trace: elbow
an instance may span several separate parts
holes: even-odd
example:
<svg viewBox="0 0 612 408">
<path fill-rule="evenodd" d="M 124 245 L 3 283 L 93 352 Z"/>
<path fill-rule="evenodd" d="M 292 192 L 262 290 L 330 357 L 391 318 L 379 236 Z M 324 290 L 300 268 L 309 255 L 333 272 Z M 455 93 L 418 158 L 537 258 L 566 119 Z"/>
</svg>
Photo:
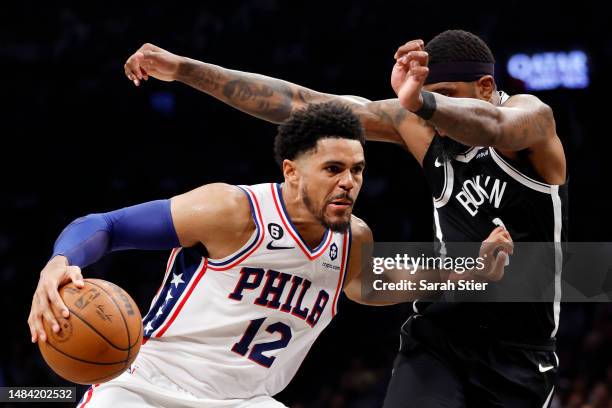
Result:
<svg viewBox="0 0 612 408">
<path fill-rule="evenodd" d="M 356 303 L 363 304 L 367 304 L 367 301 L 361 296 L 351 291 L 346 291 L 345 289 L 345 294 L 348 299 Z"/>
<path fill-rule="evenodd" d="M 102 229 L 108 229 L 108 221 L 104 215 L 100 213 L 92 213 L 87 215 L 79 217 L 75 219 L 69 224 L 65 227 L 62 233 L 78 226 L 84 225 L 82 227 L 88 226 L 86 227 L 95 226 L 101 229 L 101 225 L 102 226 L 106 227 Z"/>
<path fill-rule="evenodd" d="M 373 305 L 377 304 L 380 299 L 377 299 L 376 293 L 371 286 L 366 285 L 366 286 L 361 289 L 361 292 L 359 298 L 359 303 L 365 304 L 368 305 Z"/>
<path fill-rule="evenodd" d="M 553 112 L 552 108 L 548 105 L 544 103 L 542 103 L 539 107 L 537 111 L 539 116 L 540 116 L 542 121 L 545 125 L 545 127 L 552 128 L 554 129 L 555 125 L 555 121 Z"/>
<path fill-rule="evenodd" d="M 371 289 L 369 290 L 365 287 L 360 284 L 358 285 L 350 285 L 350 287 L 345 288 L 344 292 L 347 298 L 354 302 L 364 305 L 375 306 L 381 304 L 380 299 L 377 299 L 376 296 L 375 291 Z"/>
<path fill-rule="evenodd" d="M 349 290 L 345 289 L 344 293 L 348 299 L 356 303 L 364 305 L 370 305 L 365 296 L 359 291 L 353 290 Z"/>
</svg>

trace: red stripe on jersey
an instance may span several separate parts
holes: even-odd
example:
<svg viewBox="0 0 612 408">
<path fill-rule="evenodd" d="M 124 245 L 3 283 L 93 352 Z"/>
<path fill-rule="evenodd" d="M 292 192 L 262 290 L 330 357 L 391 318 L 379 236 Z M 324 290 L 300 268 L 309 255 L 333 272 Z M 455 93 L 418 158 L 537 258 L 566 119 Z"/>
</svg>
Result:
<svg viewBox="0 0 612 408">
<path fill-rule="evenodd" d="M 84 408 L 90 401 L 92 397 L 93 391 L 94 388 L 99 386 L 101 384 L 95 384 L 88 390 L 87 394 L 87 398 L 86 399 L 80 407 L 77 408 Z"/>
<path fill-rule="evenodd" d="M 179 313 L 187 300 L 188 299 L 200 280 L 207 270 L 208 260 L 205 258 L 202 266 L 191 286 L 174 312 L 170 320 L 166 323 L 162 329 L 157 332 L 154 336 L 158 338 L 162 336 L 170 326 L 176 318 Z"/>
<path fill-rule="evenodd" d="M 348 231 L 344 233 L 343 242 L 342 258 L 341 265 L 338 282 L 335 295 L 333 300 L 332 307 L 332 317 L 334 317 L 336 313 L 336 301 L 344 279 L 344 277 L 346 274 L 345 268 L 347 263 L 346 262 L 346 253 L 348 244 L 347 239 L 348 235 Z"/>
<path fill-rule="evenodd" d="M 270 184 L 275 206 L 283 224 L 298 246 L 307 257 L 311 261 L 317 258 L 322 255 L 333 240 L 333 232 L 329 231 L 328 235 L 328 239 L 326 243 L 322 246 L 319 252 L 312 255 L 309 252 L 303 245 L 301 241 L 293 232 L 293 228 L 289 226 L 286 220 L 278 202 L 275 192 L 274 184 Z"/>
<path fill-rule="evenodd" d="M 166 274 L 169 271 L 174 259 L 173 259 L 176 254 L 181 248 L 182 247 L 178 247 L 173 249 L 167 263 Z"/>
<path fill-rule="evenodd" d="M 165 276 L 159 288 L 154 297 L 154 300 L 158 296 L 165 283 L 168 276 L 169 276 L 169 272 L 171 268 L 172 267 L 177 254 L 182 248 L 178 247 L 180 248 L 175 248 L 172 250 L 167 263 L 167 268 L 165 274 Z"/>
</svg>

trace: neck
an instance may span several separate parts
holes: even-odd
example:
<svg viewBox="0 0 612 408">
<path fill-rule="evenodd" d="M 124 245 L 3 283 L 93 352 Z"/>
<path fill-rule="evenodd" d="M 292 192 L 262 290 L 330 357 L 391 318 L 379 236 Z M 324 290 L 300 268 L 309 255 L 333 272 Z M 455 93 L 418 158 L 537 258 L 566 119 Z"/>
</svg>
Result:
<svg viewBox="0 0 612 408">
<path fill-rule="evenodd" d="M 315 218 L 305 205 L 303 199 L 301 192 L 297 187 L 293 187 L 287 183 L 283 183 L 281 192 L 288 216 L 304 241 L 308 244 L 310 248 L 314 248 L 320 244 L 324 236 L 326 229 L 319 220 Z"/>
</svg>

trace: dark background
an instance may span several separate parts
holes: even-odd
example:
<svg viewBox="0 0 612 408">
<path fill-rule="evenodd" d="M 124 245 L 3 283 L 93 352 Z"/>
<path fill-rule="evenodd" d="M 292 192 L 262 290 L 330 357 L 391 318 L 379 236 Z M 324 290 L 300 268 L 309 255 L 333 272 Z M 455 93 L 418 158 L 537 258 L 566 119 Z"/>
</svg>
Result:
<svg viewBox="0 0 612 408">
<path fill-rule="evenodd" d="M 381 99 L 394 97 L 388 81 L 396 47 L 409 39 L 421 38 L 427 41 L 444 29 L 460 28 L 472 31 L 488 42 L 497 58 L 496 75 L 499 87 L 510 93 L 522 92 L 521 85 L 504 74 L 507 57 L 517 52 L 584 50 L 589 55 L 590 86 L 583 90 L 559 90 L 535 93 L 554 109 L 558 130 L 567 154 L 570 179 L 570 240 L 575 241 L 610 241 L 612 224 L 608 210 L 610 136 L 608 127 L 612 38 L 609 13 L 589 2 L 565 4 L 507 0 L 504 4 L 455 2 L 309 1 L 256 0 L 171 4 L 93 2 L 84 6 L 26 1 L 3 5 L 0 13 L 1 127 L 0 278 L 3 319 L 0 361 L 0 386 L 60 385 L 65 383 L 51 372 L 30 340 L 26 321 L 38 274 L 50 255 L 53 242 L 63 227 L 78 216 L 171 196 L 212 181 L 246 184 L 281 180 L 272 156 L 273 125 L 251 118 L 181 84 L 150 81 L 137 89 L 123 76 L 123 63 L 144 42 L 151 42 L 176 53 L 228 67 L 282 78 L 322 91 Z M 398 340 L 398 328 L 411 309 L 407 306 L 365 308 L 342 299 L 339 316 L 318 341 L 293 382 L 277 398 L 294 407 L 373 407 L 381 404 Z M 366 182 L 354 213 L 368 221 L 378 241 L 426 241 L 432 239 L 431 197 L 416 161 L 399 147 L 368 142 Z M 563 305 L 559 342 L 561 371 L 555 407 L 607 407 L 611 379 L 612 309 L 608 304 L 590 305 Z M 106 278 L 127 289 L 145 312 L 161 278 L 167 253 L 115 253 L 84 271 L 84 276 Z"/>
</svg>

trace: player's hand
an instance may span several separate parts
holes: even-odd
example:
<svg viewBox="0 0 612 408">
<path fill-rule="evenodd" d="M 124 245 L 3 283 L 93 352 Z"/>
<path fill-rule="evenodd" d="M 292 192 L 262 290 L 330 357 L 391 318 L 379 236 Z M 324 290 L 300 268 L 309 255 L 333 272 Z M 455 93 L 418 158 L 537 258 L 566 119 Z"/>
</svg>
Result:
<svg viewBox="0 0 612 408">
<path fill-rule="evenodd" d="M 421 94 L 422 88 L 429 72 L 428 63 L 428 54 L 424 49 L 424 44 L 422 40 L 412 40 L 399 47 L 394 57 L 396 61 L 391 74 L 391 84 L 403 107 L 409 111 L 416 112 L 422 107 L 423 101 Z"/>
<path fill-rule="evenodd" d="M 499 226 L 493 230 L 489 236 L 482 244 L 480 249 L 479 256 L 484 259 L 485 267 L 480 270 L 475 268 L 473 272 L 475 276 L 482 278 L 488 281 L 498 281 L 503 278 L 506 263 L 512 253 L 513 254 L 514 245 L 511 236 L 503 226 Z"/>
<path fill-rule="evenodd" d="M 171 53 L 150 43 L 146 43 L 129 57 L 124 66 L 125 73 L 128 79 L 133 82 L 138 87 L 142 80 L 148 80 L 149 76 L 164 81 L 171 81 L 175 80 L 176 76 L 182 57 Z"/>
<path fill-rule="evenodd" d="M 50 260 L 41 272 L 39 282 L 33 297 L 31 309 L 28 319 L 28 324 L 30 329 L 32 342 L 36 342 L 37 340 L 46 341 L 46 336 L 43 325 L 43 318 L 54 332 L 58 332 L 60 328 L 55 316 L 62 316 L 66 319 L 70 313 L 59 295 L 58 288 L 67 283 L 72 282 L 79 288 L 83 287 L 84 283 L 80 268 L 77 266 L 68 266 L 68 262 L 66 258 L 62 256 L 57 256 Z"/>
</svg>

